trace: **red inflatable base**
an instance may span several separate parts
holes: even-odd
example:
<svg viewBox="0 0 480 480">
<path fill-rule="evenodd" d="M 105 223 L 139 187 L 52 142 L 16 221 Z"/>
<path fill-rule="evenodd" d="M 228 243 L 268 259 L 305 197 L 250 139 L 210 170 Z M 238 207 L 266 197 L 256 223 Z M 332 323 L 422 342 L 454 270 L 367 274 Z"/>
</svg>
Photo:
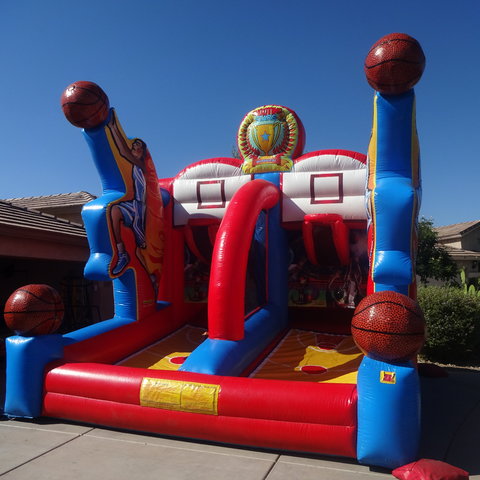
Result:
<svg viewBox="0 0 480 480">
<path fill-rule="evenodd" d="M 43 415 L 53 417 L 117 428 L 239 445 L 341 456 L 356 458 L 356 415 L 357 405 L 356 386 L 347 384 L 324 384 L 213 376 L 183 372 L 158 371 L 99 364 L 66 364 L 49 371 L 46 376 Z M 215 407 L 206 413 L 158 407 L 154 400 L 153 406 L 142 406 L 142 395 L 145 396 L 145 383 L 159 381 L 174 387 L 197 385 L 204 386 L 215 392 Z"/>
</svg>

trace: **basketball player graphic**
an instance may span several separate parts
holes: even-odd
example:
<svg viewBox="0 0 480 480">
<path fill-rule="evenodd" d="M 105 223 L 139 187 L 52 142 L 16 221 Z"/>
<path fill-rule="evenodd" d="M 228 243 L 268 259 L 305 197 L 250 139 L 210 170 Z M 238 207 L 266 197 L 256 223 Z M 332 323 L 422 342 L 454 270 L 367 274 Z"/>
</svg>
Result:
<svg viewBox="0 0 480 480">
<path fill-rule="evenodd" d="M 120 155 L 126 160 L 132 164 L 133 195 L 132 199 L 119 202 L 111 207 L 110 214 L 112 229 L 117 251 L 117 263 L 111 267 L 111 275 L 118 276 L 125 269 L 130 262 L 130 258 L 123 241 L 121 234 L 121 223 L 132 230 L 135 238 L 136 248 L 135 252 L 138 259 L 144 268 L 148 271 L 144 256 L 142 251 L 146 248 L 145 230 L 146 210 L 146 188 L 145 169 L 146 145 L 141 139 L 134 139 L 131 147 L 129 147 L 119 128 L 116 119 L 116 115 L 112 115 L 107 127 L 110 131 L 111 135 Z"/>
</svg>

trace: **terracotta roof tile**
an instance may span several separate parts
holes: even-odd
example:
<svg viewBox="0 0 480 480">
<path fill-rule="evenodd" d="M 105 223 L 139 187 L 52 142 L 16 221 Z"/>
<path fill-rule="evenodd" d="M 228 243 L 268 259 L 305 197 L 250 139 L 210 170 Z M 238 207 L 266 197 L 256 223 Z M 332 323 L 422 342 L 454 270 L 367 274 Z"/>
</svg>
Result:
<svg viewBox="0 0 480 480">
<path fill-rule="evenodd" d="M 466 259 L 470 258 L 475 260 L 480 258 L 480 252 L 476 251 L 465 250 L 460 248 L 453 247 L 449 245 L 442 245 L 443 247 L 448 253 L 452 258 L 457 259 L 462 258 Z"/>
<path fill-rule="evenodd" d="M 70 206 L 82 206 L 86 203 L 96 198 L 95 196 L 85 191 L 80 192 L 56 194 L 44 196 L 38 196 L 4 199 L 4 201 L 17 206 L 42 210 L 52 208 Z"/>
<path fill-rule="evenodd" d="M 476 225 L 480 225 L 480 220 L 476 220 L 472 221 L 443 226 L 434 228 L 438 234 L 439 239 L 460 235 Z"/>
<path fill-rule="evenodd" d="M 5 201 L 0 200 L 0 232 L 2 227 L 9 226 L 56 233 L 66 235 L 78 237 L 86 237 L 85 229 L 82 225 L 31 209 L 14 205 Z"/>
</svg>

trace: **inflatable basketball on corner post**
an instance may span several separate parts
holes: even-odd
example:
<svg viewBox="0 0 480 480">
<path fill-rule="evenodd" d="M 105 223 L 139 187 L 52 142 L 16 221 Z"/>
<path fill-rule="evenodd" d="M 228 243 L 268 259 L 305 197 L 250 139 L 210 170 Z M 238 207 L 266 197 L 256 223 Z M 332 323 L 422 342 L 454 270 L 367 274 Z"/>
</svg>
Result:
<svg viewBox="0 0 480 480">
<path fill-rule="evenodd" d="M 40 284 L 30 284 L 17 289 L 10 296 L 5 304 L 4 315 L 6 325 L 18 335 L 29 336 L 52 334 L 59 328 L 62 322 L 64 314 L 64 307 L 62 299 L 58 292 L 53 288 L 48 285 Z"/>
<path fill-rule="evenodd" d="M 87 81 L 77 81 L 68 86 L 61 95 L 61 106 L 67 120 L 75 126 L 82 128 L 94 128 L 105 122 L 109 113 L 109 100 L 106 94 L 97 84 Z"/>
<path fill-rule="evenodd" d="M 364 69 L 368 83 L 376 90 L 383 94 L 397 95 L 405 92 L 412 88 L 420 79 L 423 73 L 425 66 L 425 56 L 421 47 L 418 41 L 407 34 L 399 33 L 392 33 L 381 38 L 374 44 L 368 53 L 365 60 Z"/>
<path fill-rule="evenodd" d="M 417 302 L 406 296 L 392 291 L 381 291 L 372 294 L 364 298 L 356 308 L 352 321 L 352 335 L 358 347 L 367 355 L 378 360 L 398 362 L 403 362 L 412 359 L 419 351 L 423 345 L 425 338 L 425 323 L 423 314 Z"/>
</svg>

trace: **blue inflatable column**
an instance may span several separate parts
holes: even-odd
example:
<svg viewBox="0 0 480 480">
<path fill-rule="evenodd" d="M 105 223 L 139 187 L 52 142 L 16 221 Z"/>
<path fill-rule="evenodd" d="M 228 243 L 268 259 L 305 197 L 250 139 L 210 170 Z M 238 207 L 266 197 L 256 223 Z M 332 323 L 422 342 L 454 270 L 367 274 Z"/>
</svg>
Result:
<svg viewBox="0 0 480 480">
<path fill-rule="evenodd" d="M 370 265 L 369 292 L 390 290 L 414 297 L 416 234 L 418 212 L 420 205 L 419 151 L 415 117 L 415 98 L 413 89 L 401 95 L 383 95 L 377 92 L 375 96 L 373 128 L 368 155 L 367 205 L 370 222 Z"/>
<path fill-rule="evenodd" d="M 41 415 L 42 408 L 44 371 L 47 364 L 52 361 L 63 357 L 63 348 L 66 343 L 61 335 L 41 335 L 37 337 L 11 336 L 6 339 L 7 366 L 6 371 L 6 392 L 4 412 L 8 417 L 29 418 L 34 418 Z"/>
<path fill-rule="evenodd" d="M 364 357 L 358 372 L 358 449 L 357 453 L 358 459 L 361 463 L 394 469 L 415 460 L 418 451 L 420 434 L 420 388 L 418 375 L 415 366 L 409 363 L 397 364 L 391 364 Z"/>
<path fill-rule="evenodd" d="M 370 269 L 368 283 L 368 293 L 390 290 L 415 298 L 415 265 L 417 233 L 417 219 L 420 201 L 419 151 L 415 117 L 415 98 L 413 89 L 399 95 L 389 95 L 375 94 L 373 126 L 368 158 L 367 206 L 369 217 L 369 243 Z M 358 377 L 358 459 L 362 463 L 390 468 L 395 468 L 415 460 L 420 439 L 420 390 L 417 369 L 410 363 L 391 364 L 365 357 L 360 367 Z"/>
</svg>

